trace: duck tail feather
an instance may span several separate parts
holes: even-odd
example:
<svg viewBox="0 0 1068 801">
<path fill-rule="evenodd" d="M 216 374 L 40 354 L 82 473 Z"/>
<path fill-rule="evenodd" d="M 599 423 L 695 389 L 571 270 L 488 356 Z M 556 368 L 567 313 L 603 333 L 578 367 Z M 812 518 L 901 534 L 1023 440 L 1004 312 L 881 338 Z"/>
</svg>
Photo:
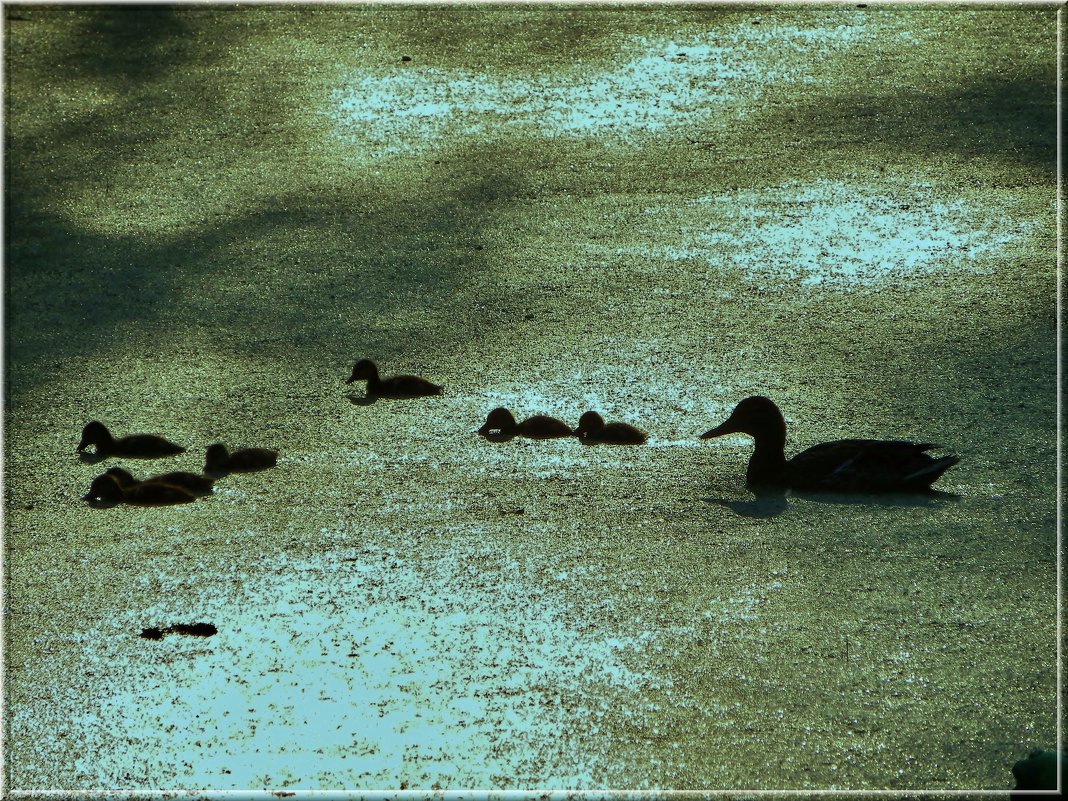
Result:
<svg viewBox="0 0 1068 801">
<path fill-rule="evenodd" d="M 932 483 L 940 477 L 946 470 L 955 465 L 960 461 L 960 457 L 954 454 L 933 460 L 928 464 L 909 474 L 903 478 L 903 482 L 909 484 L 918 483 L 928 485 Z"/>
</svg>

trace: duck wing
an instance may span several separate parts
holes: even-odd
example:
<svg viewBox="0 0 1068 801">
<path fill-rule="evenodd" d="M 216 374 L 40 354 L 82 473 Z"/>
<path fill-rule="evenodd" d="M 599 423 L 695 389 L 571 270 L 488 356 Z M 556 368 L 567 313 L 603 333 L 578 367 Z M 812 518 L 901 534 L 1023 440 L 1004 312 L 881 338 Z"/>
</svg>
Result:
<svg viewBox="0 0 1068 801">
<path fill-rule="evenodd" d="M 955 454 L 936 459 L 925 452 L 939 446 L 933 443 L 915 443 L 906 441 L 849 439 L 824 443 L 805 450 L 787 462 L 788 483 L 796 489 L 833 492 L 924 492 L 946 470 L 960 460 Z"/>
<path fill-rule="evenodd" d="M 186 449 L 157 435 L 149 434 L 133 434 L 116 440 L 110 451 L 113 455 L 135 458 L 155 458 L 183 453 Z"/>
<path fill-rule="evenodd" d="M 397 375 L 380 381 L 376 388 L 376 394 L 383 396 L 404 397 L 413 397 L 443 394 L 443 388 L 421 377 L 412 375 Z"/>
</svg>

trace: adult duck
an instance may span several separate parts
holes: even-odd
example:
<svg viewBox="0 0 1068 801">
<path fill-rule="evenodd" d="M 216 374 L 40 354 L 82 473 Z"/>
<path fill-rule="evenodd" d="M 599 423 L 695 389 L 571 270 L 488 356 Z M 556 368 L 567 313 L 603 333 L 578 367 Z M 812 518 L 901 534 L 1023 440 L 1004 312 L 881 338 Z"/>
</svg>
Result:
<svg viewBox="0 0 1068 801">
<path fill-rule="evenodd" d="M 498 407 L 489 412 L 485 424 L 477 431 L 481 435 L 488 438 L 508 439 L 517 436 L 539 439 L 546 439 L 573 436 L 574 432 L 567 424 L 560 420 L 544 415 L 535 415 L 518 422 L 508 408 Z"/>
<path fill-rule="evenodd" d="M 591 410 L 581 416 L 575 433 L 583 443 L 626 444 L 644 444 L 648 438 L 645 432 L 632 425 L 621 422 L 612 422 L 606 423 L 600 414 Z"/>
<path fill-rule="evenodd" d="M 207 448 L 204 472 L 210 475 L 220 476 L 232 472 L 253 472 L 270 468 L 276 466 L 277 462 L 278 452 L 274 450 L 265 448 L 243 448 L 230 452 L 224 443 L 214 443 Z"/>
<path fill-rule="evenodd" d="M 421 377 L 412 375 L 397 375 L 381 379 L 377 365 L 371 359 L 362 359 L 354 365 L 351 376 L 347 379 L 346 384 L 362 380 L 367 382 L 367 395 L 377 397 L 407 398 L 414 397 L 439 395 L 443 394 L 443 387 Z"/>
<path fill-rule="evenodd" d="M 88 492 L 82 499 L 91 502 L 101 502 L 107 506 L 122 503 L 139 506 L 161 506 L 188 503 L 195 500 L 195 496 L 184 488 L 164 483 L 143 482 L 126 487 L 122 487 L 114 475 L 102 474 L 94 479 Z"/>
<path fill-rule="evenodd" d="M 787 460 L 785 456 L 786 426 L 784 417 L 776 404 L 766 397 L 752 396 L 740 402 L 726 421 L 701 435 L 701 440 L 741 432 L 754 438 L 755 448 L 747 469 L 747 484 L 751 487 L 774 488 L 791 488 L 804 491 L 877 493 L 930 491 L 930 485 L 960 459 L 954 454 L 935 459 L 925 452 L 938 446 L 931 443 L 854 439 L 840 440 L 816 445 Z"/>
<path fill-rule="evenodd" d="M 184 453 L 185 448 L 154 434 L 135 434 L 115 439 L 105 425 L 98 421 L 92 421 L 84 427 L 77 451 L 82 452 L 90 445 L 94 446 L 98 457 L 118 456 L 132 458 L 156 458 Z"/>
<path fill-rule="evenodd" d="M 167 484 L 183 488 L 195 496 L 209 495 L 213 492 L 213 479 L 196 473 L 181 471 L 176 471 L 149 477 L 143 480 L 138 480 L 128 471 L 120 467 L 110 467 L 105 474 L 113 476 L 123 489 L 147 483 Z"/>
</svg>

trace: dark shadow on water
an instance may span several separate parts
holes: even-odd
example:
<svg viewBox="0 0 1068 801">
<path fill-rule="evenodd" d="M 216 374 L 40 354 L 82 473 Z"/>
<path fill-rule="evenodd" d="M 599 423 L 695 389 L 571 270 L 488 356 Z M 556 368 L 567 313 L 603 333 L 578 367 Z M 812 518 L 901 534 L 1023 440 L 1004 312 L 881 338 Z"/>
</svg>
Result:
<svg viewBox="0 0 1068 801">
<path fill-rule="evenodd" d="M 374 396 L 358 395 L 350 393 L 345 396 L 347 400 L 354 405 L 359 406 L 370 406 L 375 404 L 378 399 L 378 396 Z"/>
<path fill-rule="evenodd" d="M 902 507 L 936 507 L 959 500 L 961 495 L 934 490 L 928 493 L 897 493 L 875 494 L 820 493 L 795 491 L 791 493 L 793 497 L 802 500 L 825 504 L 867 506 Z"/>
<path fill-rule="evenodd" d="M 739 516 L 758 519 L 768 519 L 778 516 L 787 510 L 788 505 L 785 493 L 760 495 L 750 500 L 736 500 L 714 497 L 704 497 L 699 500 L 727 508 Z"/>
<path fill-rule="evenodd" d="M 752 499 L 744 500 L 709 497 L 700 498 L 705 502 L 725 507 L 742 517 L 761 519 L 770 519 L 787 511 L 790 504 L 788 496 L 800 501 L 811 501 L 823 504 L 910 508 L 935 507 L 959 500 L 961 496 L 951 493 L 936 491 L 925 493 L 854 494 L 838 493 L 818 493 L 792 491 L 788 492 L 771 492 L 755 494 Z"/>
<path fill-rule="evenodd" d="M 475 433 L 482 437 L 489 442 L 498 443 L 508 442 L 516 439 L 517 435 L 515 434 L 508 434 L 497 432 L 496 433 L 492 432 L 484 434 L 480 434 L 476 429 Z"/>
</svg>

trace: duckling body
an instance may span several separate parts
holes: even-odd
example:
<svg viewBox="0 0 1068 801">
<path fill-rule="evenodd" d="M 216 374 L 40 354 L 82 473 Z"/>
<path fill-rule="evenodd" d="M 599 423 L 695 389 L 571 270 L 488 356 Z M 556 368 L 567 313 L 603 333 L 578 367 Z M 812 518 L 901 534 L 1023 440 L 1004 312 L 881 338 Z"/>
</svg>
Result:
<svg viewBox="0 0 1068 801">
<path fill-rule="evenodd" d="M 785 420 L 777 406 L 769 398 L 754 396 L 740 402 L 726 422 L 700 436 L 704 439 L 742 432 L 753 437 L 755 445 L 746 476 L 749 487 L 786 488 L 816 492 L 851 492 L 874 493 L 931 491 L 929 486 L 960 459 L 955 454 L 936 459 L 925 452 L 938 445 L 905 441 L 846 439 L 816 445 L 787 460 L 784 453 L 786 434 Z"/>
<path fill-rule="evenodd" d="M 398 375 L 382 379 L 375 363 L 368 359 L 362 359 L 355 364 L 350 378 L 346 380 L 347 384 L 362 380 L 367 381 L 367 396 L 404 398 L 439 395 L 443 394 L 443 387 L 435 384 L 422 377 L 411 375 Z"/>
<path fill-rule="evenodd" d="M 477 432 L 490 439 L 494 431 L 499 432 L 496 436 L 503 439 L 519 436 L 537 439 L 546 439 L 573 436 L 574 432 L 567 424 L 560 420 L 544 415 L 535 415 L 518 422 L 509 410 L 503 407 L 498 407 L 490 412 L 485 423 Z"/>
<path fill-rule="evenodd" d="M 575 433 L 583 443 L 594 444 L 598 443 L 609 444 L 643 444 L 649 439 L 645 432 L 630 424 L 619 422 L 605 422 L 600 414 L 591 410 L 582 415 Z"/>
<path fill-rule="evenodd" d="M 93 480 L 89 492 L 82 499 L 90 502 L 99 501 L 109 504 L 123 503 L 140 506 L 161 506 L 188 503 L 195 500 L 195 496 L 182 487 L 156 482 L 142 482 L 126 487 L 121 486 L 118 479 L 114 475 L 104 474 Z"/>
<path fill-rule="evenodd" d="M 275 450 L 263 448 L 244 448 L 230 452 L 223 443 L 215 443 L 207 448 L 204 472 L 208 474 L 221 475 L 232 472 L 255 472 L 276 466 L 278 454 Z"/>
<path fill-rule="evenodd" d="M 137 434 L 115 439 L 105 425 L 98 421 L 92 421 L 84 427 L 77 451 L 82 452 L 90 445 L 94 445 L 97 455 L 102 458 L 110 456 L 119 456 L 131 458 L 158 458 L 183 453 L 186 449 L 157 435 L 149 434 Z"/>
<path fill-rule="evenodd" d="M 141 481 L 134 478 L 131 473 L 120 467 L 111 467 L 105 473 L 113 476 L 123 489 L 146 483 L 161 483 L 183 488 L 195 496 L 209 495 L 213 492 L 213 479 L 199 474 L 183 471 L 171 472 L 150 477 Z"/>
</svg>

